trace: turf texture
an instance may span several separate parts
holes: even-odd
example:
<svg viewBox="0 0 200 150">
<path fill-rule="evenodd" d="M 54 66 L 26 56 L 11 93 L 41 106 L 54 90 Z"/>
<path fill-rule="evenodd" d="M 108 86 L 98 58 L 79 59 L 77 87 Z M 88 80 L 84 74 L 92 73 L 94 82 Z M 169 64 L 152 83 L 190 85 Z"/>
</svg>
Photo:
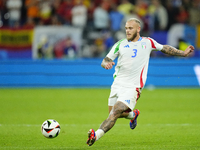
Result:
<svg viewBox="0 0 200 150">
<path fill-rule="evenodd" d="M 108 89 L 63 89 L 35 89 L 37 88 L 25 89 L 0 89 L 0 149 L 3 150 L 61 150 L 122 150 L 132 149 L 141 150 L 199 150 L 200 148 L 200 89 L 167 89 L 143 90 L 140 98 L 137 103 L 136 108 L 140 110 L 140 115 L 138 118 L 138 125 L 133 131 L 129 127 L 129 120 L 121 118 L 117 120 L 116 125 L 98 141 L 97 141 L 90 147 L 86 146 L 87 133 L 90 128 L 97 130 L 100 125 L 108 116 L 108 110 L 107 101 L 110 90 Z M 47 119 L 55 119 L 60 123 L 61 131 L 57 138 L 51 139 L 45 138 L 41 133 L 41 124 Z"/>
</svg>

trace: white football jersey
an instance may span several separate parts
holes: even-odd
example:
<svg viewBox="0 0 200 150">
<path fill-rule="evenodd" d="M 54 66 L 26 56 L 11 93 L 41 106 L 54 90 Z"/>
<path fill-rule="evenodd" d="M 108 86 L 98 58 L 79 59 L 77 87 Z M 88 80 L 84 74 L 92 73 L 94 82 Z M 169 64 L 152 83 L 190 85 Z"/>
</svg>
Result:
<svg viewBox="0 0 200 150">
<path fill-rule="evenodd" d="M 162 50 L 163 46 L 151 38 L 141 37 L 140 38 L 137 42 L 130 42 L 126 39 L 121 40 L 116 43 L 115 44 L 107 55 L 106 57 L 111 58 L 109 59 L 115 60 L 118 56 L 118 59 L 117 64 L 115 68 L 115 72 L 113 76 L 114 77 L 114 81 L 112 86 L 115 85 L 119 86 L 128 87 L 129 88 L 134 87 L 142 89 L 144 87 L 147 77 L 148 66 L 149 62 L 150 54 L 152 50 Z"/>
</svg>

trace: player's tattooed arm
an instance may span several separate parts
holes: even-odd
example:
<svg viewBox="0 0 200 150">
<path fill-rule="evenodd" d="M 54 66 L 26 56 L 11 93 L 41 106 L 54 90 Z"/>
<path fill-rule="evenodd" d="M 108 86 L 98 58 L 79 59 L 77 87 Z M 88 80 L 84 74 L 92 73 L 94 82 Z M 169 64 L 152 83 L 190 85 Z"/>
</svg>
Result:
<svg viewBox="0 0 200 150">
<path fill-rule="evenodd" d="M 185 57 L 189 55 L 190 53 L 194 51 L 194 47 L 190 45 L 190 47 L 189 45 L 185 51 L 179 50 L 173 47 L 168 45 L 164 45 L 162 50 L 160 51 L 166 54 L 173 55 L 174 56 L 178 56 Z"/>
<path fill-rule="evenodd" d="M 105 57 L 102 62 L 101 65 L 103 68 L 107 69 L 111 69 L 114 64 L 115 66 L 115 64 L 112 59 L 111 59 L 107 57 Z"/>
<path fill-rule="evenodd" d="M 183 56 L 184 58 L 184 51 L 182 51 L 168 45 L 164 45 L 162 50 L 160 51 L 166 54 L 167 54 L 175 56 Z"/>
</svg>

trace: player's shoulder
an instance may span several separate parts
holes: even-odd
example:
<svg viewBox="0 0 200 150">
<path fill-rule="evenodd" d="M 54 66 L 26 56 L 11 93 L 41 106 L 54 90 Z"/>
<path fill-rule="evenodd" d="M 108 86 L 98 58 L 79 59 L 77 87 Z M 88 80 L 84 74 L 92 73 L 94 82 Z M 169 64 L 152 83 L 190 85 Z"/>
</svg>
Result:
<svg viewBox="0 0 200 150">
<path fill-rule="evenodd" d="M 119 45 L 123 43 L 127 43 L 129 41 L 126 39 L 122 39 L 118 41 L 114 44 L 117 45 Z"/>
<path fill-rule="evenodd" d="M 146 41 L 153 42 L 155 41 L 153 38 L 149 37 L 142 37 L 142 41 Z"/>
<path fill-rule="evenodd" d="M 159 48 L 159 44 L 161 46 L 159 43 L 152 38 L 150 37 L 143 37 L 142 40 L 142 42 L 150 43 L 148 44 L 150 45 L 152 49 L 158 49 Z"/>
<path fill-rule="evenodd" d="M 142 37 L 142 41 L 141 39 L 142 42 L 146 42 L 152 45 L 153 44 L 157 42 L 152 38 L 150 37 Z"/>
<path fill-rule="evenodd" d="M 122 45 L 123 45 L 129 41 L 126 39 L 122 39 L 120 40 L 114 44 L 115 45 L 111 48 L 114 49 L 114 53 L 118 52 L 121 46 Z"/>
</svg>

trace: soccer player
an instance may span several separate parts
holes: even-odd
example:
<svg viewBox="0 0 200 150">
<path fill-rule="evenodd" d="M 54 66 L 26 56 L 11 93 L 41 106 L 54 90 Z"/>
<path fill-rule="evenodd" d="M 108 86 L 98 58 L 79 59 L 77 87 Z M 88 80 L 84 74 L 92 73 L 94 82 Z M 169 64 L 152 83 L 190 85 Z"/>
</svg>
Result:
<svg viewBox="0 0 200 150">
<path fill-rule="evenodd" d="M 125 25 L 126 33 L 126 39 L 123 39 L 114 44 L 114 45 L 110 51 L 107 55 L 103 60 L 101 66 L 106 69 L 112 69 L 113 65 L 115 65 L 114 61 L 118 56 L 118 61 L 115 68 L 114 79 L 111 89 L 110 95 L 108 100 L 109 114 L 108 118 L 102 123 L 97 131 L 94 131 L 94 129 L 90 129 L 88 132 L 88 138 L 87 143 L 89 146 L 93 145 L 95 141 L 99 140 L 102 136 L 112 128 L 118 118 L 123 118 L 130 119 L 130 128 L 133 129 L 137 126 L 137 118 L 141 112 L 139 110 L 134 108 L 142 90 L 145 84 L 147 76 L 148 65 L 151 51 L 153 50 L 157 50 L 169 55 L 185 57 L 189 55 L 190 53 L 194 51 L 194 47 L 189 45 L 184 52 L 168 45 L 161 45 L 151 38 L 143 37 L 140 36 L 140 21 L 135 18 L 132 18 L 127 21 Z"/>
</svg>

